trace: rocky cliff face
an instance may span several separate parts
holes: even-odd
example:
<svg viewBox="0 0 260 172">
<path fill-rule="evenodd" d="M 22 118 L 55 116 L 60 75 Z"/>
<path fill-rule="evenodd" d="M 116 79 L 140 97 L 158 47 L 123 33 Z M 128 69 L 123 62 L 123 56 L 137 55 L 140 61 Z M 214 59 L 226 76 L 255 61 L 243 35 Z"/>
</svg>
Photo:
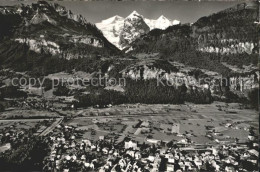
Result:
<svg viewBox="0 0 260 172">
<path fill-rule="evenodd" d="M 73 59 L 83 58 L 85 56 L 79 56 L 77 52 L 73 57 L 73 53 L 65 53 L 70 55 L 64 55 L 65 49 L 63 48 L 58 44 L 52 41 L 47 41 L 44 39 L 44 35 L 40 35 L 40 36 L 37 40 L 28 38 L 19 38 L 13 39 L 17 42 L 25 44 L 28 46 L 30 50 L 40 54 L 48 53 L 54 56 L 55 55 L 61 56 L 62 57 L 68 60 Z M 99 39 L 87 36 L 73 36 L 69 38 L 68 37 L 68 41 L 75 44 L 84 44 L 99 48 L 101 48 L 104 46 L 102 41 Z"/>
<path fill-rule="evenodd" d="M 187 71 L 185 67 L 169 63 L 168 61 L 151 59 L 150 60 L 142 61 L 138 61 L 135 63 L 126 67 L 125 69 L 121 71 L 123 77 L 130 78 L 134 80 L 142 79 L 146 80 L 153 79 L 164 80 L 168 80 L 170 84 L 171 83 L 176 86 L 182 85 L 184 83 L 188 85 L 190 84 L 188 82 L 196 84 L 194 85 L 199 85 L 195 83 L 196 80 L 194 76 L 188 74 L 189 70 Z"/>
<path fill-rule="evenodd" d="M 255 71 L 256 72 L 251 72 L 247 74 L 243 74 L 235 76 L 230 77 L 230 89 L 242 92 L 245 90 L 249 90 L 260 87 L 259 86 L 259 72 Z"/>
<path fill-rule="evenodd" d="M 177 64 L 172 64 L 166 61 L 160 60 L 149 60 L 146 62 L 138 62 L 134 64 L 129 66 L 123 70 L 121 72 L 123 77 L 128 78 L 130 78 L 134 80 L 150 80 L 154 79 L 157 83 L 157 86 L 160 87 L 167 86 L 171 86 L 177 88 L 185 84 L 188 89 L 189 90 L 196 89 L 194 88 L 201 90 L 206 90 L 211 89 L 210 83 L 200 82 L 198 78 L 197 79 L 195 75 L 193 75 L 193 71 L 197 69 L 194 68 L 185 66 L 183 64 L 175 63 Z M 217 75 L 213 72 L 207 71 L 200 71 L 201 73 L 201 81 L 204 77 L 208 77 L 213 78 Z M 211 74 L 210 76 L 206 75 L 206 73 Z M 166 81 L 168 82 L 163 82 Z"/>
<path fill-rule="evenodd" d="M 134 40 L 142 35 L 143 35 L 149 32 L 150 30 L 150 29 L 146 23 L 144 21 L 143 17 L 135 11 L 129 15 L 124 21 L 124 25 L 122 30 L 120 34 L 120 38 L 119 45 L 124 48 L 134 41 Z"/>
<path fill-rule="evenodd" d="M 255 52 L 258 45 L 259 44 L 252 42 L 242 42 L 231 40 L 233 39 L 228 40 L 224 39 L 225 40 L 220 40 L 218 41 L 222 44 L 218 46 L 200 46 L 198 49 L 199 51 L 211 53 L 224 54 L 240 54 L 244 53 L 251 54 Z"/>
<path fill-rule="evenodd" d="M 83 24 L 87 24 L 87 20 L 81 15 L 77 14 L 73 14 L 71 10 L 68 10 L 64 7 L 59 5 L 59 4 L 53 3 L 55 4 L 50 4 L 55 10 L 57 12 L 62 16 L 67 17 L 69 19 L 71 19 L 79 23 Z"/>
<path fill-rule="evenodd" d="M 120 52 L 115 46 L 111 44 L 95 26 L 89 23 L 80 15 L 75 15 L 69 10 L 57 4 L 50 4 L 44 1 L 39 1 L 30 5 L 20 5 L 12 7 L 0 7 L 0 22 L 1 26 L 0 33 L 0 41 L 13 43 L 11 42 L 14 41 L 18 43 L 27 45 L 30 51 L 33 51 L 42 56 L 43 54 L 57 56 L 61 58 L 72 59 L 81 57 L 82 58 L 91 56 L 94 51 L 98 51 L 102 54 L 116 54 Z M 64 53 L 71 54 L 65 57 Z M 7 51 L 11 51 L 11 45 Z"/>
<path fill-rule="evenodd" d="M 179 37 L 181 42 L 185 40 L 189 39 L 190 44 L 190 48 L 198 51 L 210 53 L 229 54 L 240 54 L 244 53 L 251 54 L 258 52 L 259 29 L 259 25 L 257 24 L 258 18 L 258 5 L 252 1 L 247 3 L 243 3 L 236 6 L 219 12 L 206 17 L 202 17 L 192 25 L 180 28 L 178 27 L 173 27 L 169 28 L 164 31 L 152 31 L 142 37 L 134 42 L 130 47 L 135 53 L 140 51 L 153 52 L 161 52 L 161 50 L 166 51 L 165 49 L 154 48 L 150 49 L 150 47 L 156 47 L 160 45 L 161 47 L 164 45 L 171 44 L 176 41 L 176 37 Z M 174 53 L 179 53 L 179 49 L 173 49 L 169 48 L 168 51 Z M 190 27 L 190 31 L 185 31 L 186 27 Z M 184 46 L 180 42 L 178 47 Z"/>
<path fill-rule="evenodd" d="M 197 46 L 193 43 L 193 39 L 190 34 L 191 34 L 191 27 L 186 25 L 174 25 L 176 26 L 171 26 L 169 27 L 165 30 L 155 29 L 137 39 L 133 42 L 131 43 L 129 49 L 128 47 L 127 52 L 132 53 L 170 53 L 181 52 L 186 51 Z"/>
<path fill-rule="evenodd" d="M 201 90 L 205 90 L 210 89 L 211 93 L 218 94 L 220 90 L 223 90 L 228 84 L 230 91 L 245 92 L 254 88 L 258 88 L 259 77 L 259 73 L 256 68 L 253 67 L 242 73 L 238 72 L 231 71 L 229 77 L 224 77 L 220 74 L 209 70 L 198 69 L 193 67 L 178 63 L 170 63 L 166 61 L 160 60 L 149 60 L 145 62 L 137 62 L 133 64 L 128 66 L 120 72 L 124 78 L 130 78 L 134 80 L 146 80 L 155 79 L 157 80 L 157 84 L 161 84 L 161 81 L 166 80 L 168 81 L 168 85 L 171 86 L 178 87 L 185 83 L 188 89 L 192 89 L 196 88 Z M 224 80 L 221 82 L 222 78 Z"/>
<path fill-rule="evenodd" d="M 198 50 L 206 52 L 226 54 L 237 54 L 246 53 L 251 54 L 256 52 L 258 48 L 258 41 L 259 37 L 257 33 L 258 33 L 259 28 L 256 23 L 258 20 L 258 4 L 251 2 L 239 4 L 233 7 L 219 12 L 211 15 L 207 17 L 203 17 L 196 22 L 192 26 L 192 36 L 198 44 Z"/>
<path fill-rule="evenodd" d="M 24 39 L 20 38 L 16 38 L 15 41 L 20 43 L 24 43 L 29 46 L 29 49 L 37 53 L 42 53 L 47 52 L 53 55 L 59 54 L 61 53 L 60 46 L 54 42 L 43 40 L 45 39 L 39 40 L 37 40 L 25 38 Z"/>
<path fill-rule="evenodd" d="M 133 55 L 141 53 L 151 54 L 152 53 L 160 53 L 161 58 L 174 60 L 194 67 L 205 69 L 217 72 L 226 76 L 232 71 L 221 63 L 224 62 L 234 65 L 242 66 L 243 65 L 257 64 L 259 47 L 258 43 L 259 39 L 259 32 L 260 28 L 258 22 L 258 2 L 248 2 L 239 4 L 233 7 L 205 17 L 201 18 L 192 25 L 187 24 L 181 25 L 171 26 L 164 30 L 156 29 L 151 31 L 132 42 L 126 52 Z"/>
</svg>

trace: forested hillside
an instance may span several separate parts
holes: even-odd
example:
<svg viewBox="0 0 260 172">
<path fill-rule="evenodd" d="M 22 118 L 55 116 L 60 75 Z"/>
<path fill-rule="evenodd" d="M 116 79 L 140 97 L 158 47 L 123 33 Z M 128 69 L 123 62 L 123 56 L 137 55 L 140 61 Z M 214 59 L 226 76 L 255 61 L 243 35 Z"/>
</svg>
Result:
<svg viewBox="0 0 260 172">
<path fill-rule="evenodd" d="M 100 30 L 97 29 L 96 26 L 90 23 L 80 15 L 74 15 L 72 12 L 57 4 L 50 4 L 44 1 L 39 1 L 30 5 L 23 5 L 0 7 L 0 65 L 6 68 L 10 67 L 19 71 L 36 70 L 51 70 L 44 67 L 52 61 L 52 65 L 59 67 L 59 63 L 53 57 L 66 60 L 86 58 L 91 58 L 99 56 L 111 56 L 120 54 L 120 51 L 105 38 Z"/>
<path fill-rule="evenodd" d="M 198 21 L 191 25 L 187 24 L 182 25 L 172 26 L 164 30 L 155 29 L 151 31 L 147 34 L 136 40 L 128 50 L 132 55 L 140 53 L 160 53 L 162 59 L 176 60 L 195 67 L 207 69 L 222 73 L 227 73 L 227 68 L 221 64 L 226 61 L 229 64 L 241 66 L 251 64 L 256 65 L 258 60 L 258 55 L 259 25 L 257 24 L 258 18 L 258 3 L 249 2 L 247 3 L 243 3 L 236 6 L 206 17 L 202 17 Z"/>
</svg>

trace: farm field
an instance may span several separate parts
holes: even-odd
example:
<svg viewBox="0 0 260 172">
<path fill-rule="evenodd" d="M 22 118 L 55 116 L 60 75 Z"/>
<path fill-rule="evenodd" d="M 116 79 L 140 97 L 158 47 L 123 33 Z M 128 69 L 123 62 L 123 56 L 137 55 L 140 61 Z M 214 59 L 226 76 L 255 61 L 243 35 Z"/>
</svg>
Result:
<svg viewBox="0 0 260 172">
<path fill-rule="evenodd" d="M 52 118 L 59 117 L 59 115 L 57 113 L 48 111 L 46 110 L 41 110 L 29 109 L 31 110 L 23 109 L 16 108 L 14 109 L 0 113 L 0 118 L 1 120 L 8 119 L 35 119 Z"/>
<path fill-rule="evenodd" d="M 117 135 L 117 139 L 121 140 L 125 137 L 130 137 L 138 142 L 147 142 L 152 139 L 154 141 L 162 141 L 169 142 L 173 140 L 178 141 L 183 140 L 183 136 L 188 136 L 195 144 L 215 144 L 216 140 L 228 139 L 231 143 L 236 138 L 242 142 L 246 141 L 249 134 L 249 128 L 253 126 L 258 134 L 258 118 L 256 110 L 242 109 L 239 104 L 236 103 L 228 104 L 220 102 L 216 102 L 210 105 L 196 105 L 192 104 L 180 105 L 124 105 L 101 109 L 93 109 L 95 108 L 84 109 L 74 113 L 73 118 L 64 124 L 69 126 L 73 126 L 84 133 L 83 136 L 84 139 L 97 140 L 101 137 L 109 137 L 112 135 Z"/>
</svg>

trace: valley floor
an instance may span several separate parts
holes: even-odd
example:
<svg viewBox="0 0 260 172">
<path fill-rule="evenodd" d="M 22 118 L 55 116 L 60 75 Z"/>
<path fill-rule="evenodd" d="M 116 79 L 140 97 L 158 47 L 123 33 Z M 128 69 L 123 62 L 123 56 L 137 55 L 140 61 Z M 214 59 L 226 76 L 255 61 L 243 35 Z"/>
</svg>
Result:
<svg viewBox="0 0 260 172">
<path fill-rule="evenodd" d="M 242 105 L 234 103 L 213 102 L 215 103 L 204 105 L 191 104 L 175 105 L 167 105 L 157 104 L 153 105 L 145 104 L 129 104 L 119 105 L 108 108 L 93 108 L 74 110 L 58 110 L 54 112 L 29 109 L 14 109 L 1 113 L 1 137 L 3 141 L 0 148 L 1 152 L 4 154 L 13 148 L 9 144 L 13 145 L 13 140 L 7 140 L 8 133 L 17 138 L 21 131 L 26 134 L 30 129 L 34 129 L 34 137 L 41 136 L 46 140 L 52 140 L 49 144 L 50 151 L 43 162 L 44 168 L 63 170 L 76 167 L 83 171 L 91 168 L 97 171 L 104 171 L 108 169 L 115 172 L 115 168 L 133 168 L 135 163 L 141 163 L 144 165 L 136 165 L 136 168 L 145 169 L 151 171 L 165 167 L 168 172 L 172 168 L 176 168 L 181 170 L 194 169 L 222 170 L 231 169 L 249 169 L 248 164 L 252 164 L 250 168 L 254 171 L 257 167 L 258 143 L 257 145 L 258 133 L 258 115 L 256 111 L 249 109 L 244 109 Z M 129 162 L 132 166 L 125 165 L 120 163 L 122 161 Z M 18 114 L 14 120 L 9 114 Z M 34 119 L 33 114 L 41 114 Z M 86 157 L 91 153 L 95 157 Z M 28 113 L 30 119 L 26 118 Z M 126 159 L 125 160 L 125 156 L 130 156 Z"/>
</svg>

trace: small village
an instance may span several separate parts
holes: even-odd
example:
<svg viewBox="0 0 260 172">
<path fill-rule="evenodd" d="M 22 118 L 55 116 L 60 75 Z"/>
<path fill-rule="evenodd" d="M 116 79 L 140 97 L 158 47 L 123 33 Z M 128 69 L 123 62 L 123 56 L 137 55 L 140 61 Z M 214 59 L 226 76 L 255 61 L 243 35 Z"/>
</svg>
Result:
<svg viewBox="0 0 260 172">
<path fill-rule="evenodd" d="M 1 128 L 1 155 L 5 154 L 10 149 L 15 149 L 22 143 L 28 143 L 32 137 L 42 137 L 42 141 L 48 145 L 48 151 L 43 161 L 43 171 L 62 171 L 66 172 L 73 171 L 98 171 L 102 172 L 111 171 L 154 171 L 180 172 L 191 171 L 217 171 L 221 172 L 252 171 L 257 171 L 258 165 L 258 147 L 256 129 L 244 123 L 236 122 L 225 123 L 221 126 L 206 126 L 205 132 L 200 130 L 198 124 L 192 123 L 187 123 L 171 124 L 160 124 L 146 120 L 136 120 L 124 126 L 125 122 L 118 119 L 111 119 L 109 120 L 100 118 L 89 120 L 81 119 L 81 122 L 87 124 L 83 126 L 79 123 L 76 124 L 77 119 L 72 119 L 52 125 L 56 120 L 47 120 L 36 122 L 25 129 L 18 129 L 17 126 L 21 127 L 26 124 L 21 122 Z M 195 125 L 194 131 L 186 132 L 181 126 L 187 128 L 188 124 L 190 126 Z M 241 135 L 237 135 L 236 130 L 240 133 L 245 132 L 244 139 Z M 54 129 L 46 133 L 45 131 L 49 126 Z M 228 135 L 228 131 L 233 131 L 233 137 Z M 202 132 L 200 136 L 197 132 Z"/>
</svg>

